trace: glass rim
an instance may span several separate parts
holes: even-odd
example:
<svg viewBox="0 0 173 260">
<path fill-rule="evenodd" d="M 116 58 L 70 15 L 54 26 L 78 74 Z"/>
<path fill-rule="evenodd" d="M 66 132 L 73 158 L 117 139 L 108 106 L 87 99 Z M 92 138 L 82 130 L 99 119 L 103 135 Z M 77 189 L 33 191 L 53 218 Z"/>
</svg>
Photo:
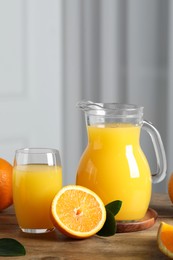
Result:
<svg viewBox="0 0 173 260">
<path fill-rule="evenodd" d="M 59 150 L 54 148 L 43 148 L 39 147 L 35 148 L 33 147 L 29 148 L 31 147 L 27 147 L 25 148 L 21 148 L 16 150 L 16 153 L 31 154 L 46 154 L 50 153 L 55 154 L 59 154 Z"/>
<path fill-rule="evenodd" d="M 138 115 L 136 116 L 143 115 L 143 110 L 144 108 L 145 107 L 134 104 L 129 104 L 112 102 L 108 103 L 95 103 L 91 101 L 86 101 L 84 100 L 77 103 L 77 107 L 85 112 L 90 115 L 105 115 L 110 116 L 108 115 L 117 116 L 133 116 Z"/>
</svg>

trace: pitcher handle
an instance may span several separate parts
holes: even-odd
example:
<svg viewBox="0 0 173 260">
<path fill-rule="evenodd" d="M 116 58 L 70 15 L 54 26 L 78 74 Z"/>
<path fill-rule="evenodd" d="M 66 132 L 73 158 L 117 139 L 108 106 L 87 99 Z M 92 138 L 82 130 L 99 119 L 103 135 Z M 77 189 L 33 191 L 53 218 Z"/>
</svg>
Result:
<svg viewBox="0 0 173 260">
<path fill-rule="evenodd" d="M 165 151 L 161 137 L 157 129 L 149 122 L 145 120 L 143 120 L 143 129 L 146 130 L 149 135 L 150 135 L 154 149 L 156 157 L 157 165 L 157 169 L 156 173 L 152 174 L 152 182 L 154 183 L 158 183 L 162 181 L 165 177 L 166 176 L 167 164 Z"/>
</svg>

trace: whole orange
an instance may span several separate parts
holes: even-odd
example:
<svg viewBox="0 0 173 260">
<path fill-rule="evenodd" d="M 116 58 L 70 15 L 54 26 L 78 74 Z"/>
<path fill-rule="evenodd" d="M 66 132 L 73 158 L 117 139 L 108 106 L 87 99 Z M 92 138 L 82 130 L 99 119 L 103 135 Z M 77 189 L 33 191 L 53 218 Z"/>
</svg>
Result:
<svg viewBox="0 0 173 260">
<path fill-rule="evenodd" d="M 11 164 L 5 160 L 1 158 L 0 159 L 0 211 L 1 211 L 6 208 L 13 204 L 12 187 L 12 170 L 13 168 Z"/>
<path fill-rule="evenodd" d="M 173 172 L 170 176 L 168 183 L 168 193 L 171 201 L 173 204 Z"/>
</svg>

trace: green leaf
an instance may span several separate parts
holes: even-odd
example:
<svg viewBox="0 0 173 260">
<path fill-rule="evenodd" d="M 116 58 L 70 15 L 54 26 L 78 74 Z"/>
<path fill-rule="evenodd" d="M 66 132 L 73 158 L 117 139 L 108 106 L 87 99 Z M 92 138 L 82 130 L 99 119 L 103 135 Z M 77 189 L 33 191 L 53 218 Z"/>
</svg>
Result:
<svg viewBox="0 0 173 260">
<path fill-rule="evenodd" d="M 97 235 L 102 236 L 111 236 L 115 234 L 117 229 L 117 225 L 116 223 L 115 216 L 119 211 L 122 205 L 122 201 L 118 200 L 111 202 L 105 206 L 106 212 L 106 220 L 104 225 L 101 230 L 97 233 Z"/>
<path fill-rule="evenodd" d="M 26 254 L 26 252 L 24 246 L 16 240 L 11 238 L 1 238 L 0 241 L 0 256 L 21 256 Z"/>
<path fill-rule="evenodd" d="M 112 212 L 113 215 L 115 216 L 119 211 L 122 205 L 122 201 L 118 200 L 114 201 L 113 201 L 108 204 L 104 207 L 107 207 L 105 208 Z"/>
<path fill-rule="evenodd" d="M 116 222 L 114 216 L 110 210 L 106 208 L 106 220 L 104 225 L 101 230 L 97 233 L 97 235 L 102 236 L 111 236 L 115 234 L 116 232 Z"/>
</svg>

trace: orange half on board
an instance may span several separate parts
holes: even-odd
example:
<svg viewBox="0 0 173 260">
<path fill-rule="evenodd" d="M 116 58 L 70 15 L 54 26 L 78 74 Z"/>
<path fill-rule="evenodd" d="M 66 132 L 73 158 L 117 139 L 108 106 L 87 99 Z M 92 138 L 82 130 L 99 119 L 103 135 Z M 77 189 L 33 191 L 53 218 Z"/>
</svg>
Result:
<svg viewBox="0 0 173 260">
<path fill-rule="evenodd" d="M 82 186 L 76 185 L 69 185 L 63 187 L 57 194 L 54 198 L 51 207 L 51 215 L 54 226 L 64 234 L 71 237 L 78 239 L 87 238 L 97 233 L 103 226 L 105 222 L 106 218 L 106 212 L 105 207 L 102 201 L 99 196 L 89 189 Z"/>
<path fill-rule="evenodd" d="M 158 246 L 161 252 L 168 256 L 169 257 L 173 259 L 173 226 L 165 223 L 166 222 L 161 222 L 158 231 L 157 238 Z"/>
</svg>

